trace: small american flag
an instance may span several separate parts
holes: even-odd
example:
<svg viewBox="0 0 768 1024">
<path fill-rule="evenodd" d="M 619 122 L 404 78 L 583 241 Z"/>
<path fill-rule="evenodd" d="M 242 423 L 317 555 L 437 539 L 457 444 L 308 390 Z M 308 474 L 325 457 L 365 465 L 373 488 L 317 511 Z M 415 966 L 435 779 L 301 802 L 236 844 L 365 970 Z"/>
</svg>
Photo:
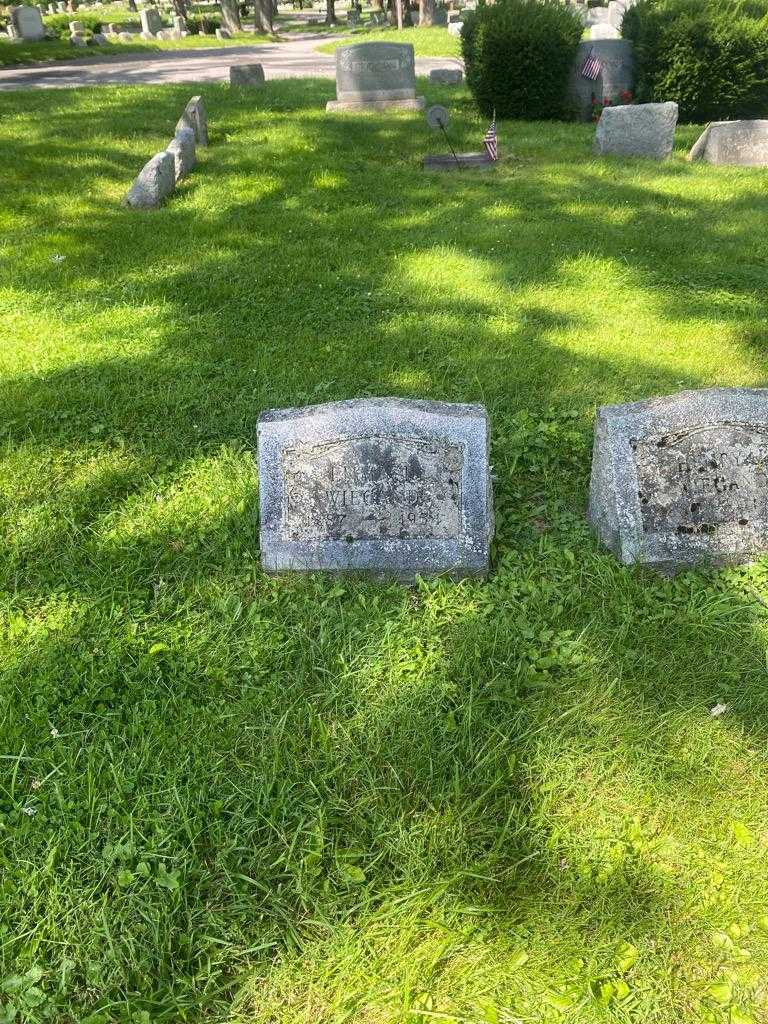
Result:
<svg viewBox="0 0 768 1024">
<path fill-rule="evenodd" d="M 497 136 L 495 110 L 491 124 L 486 132 L 484 136 L 484 145 L 489 157 L 491 161 L 497 161 L 498 157 Z"/>
<path fill-rule="evenodd" d="M 601 62 L 592 48 L 581 68 L 581 76 L 586 79 L 593 81 L 597 79 L 601 72 Z"/>
</svg>

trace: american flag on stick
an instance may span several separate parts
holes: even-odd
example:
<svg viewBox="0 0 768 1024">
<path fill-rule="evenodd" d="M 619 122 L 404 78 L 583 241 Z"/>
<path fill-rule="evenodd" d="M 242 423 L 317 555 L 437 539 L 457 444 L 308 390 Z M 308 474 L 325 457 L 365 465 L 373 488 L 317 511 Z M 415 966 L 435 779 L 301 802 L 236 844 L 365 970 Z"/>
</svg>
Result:
<svg viewBox="0 0 768 1024">
<path fill-rule="evenodd" d="M 580 73 L 583 78 L 593 81 L 597 79 L 601 72 L 601 62 L 592 48 L 582 65 Z"/>
<path fill-rule="evenodd" d="M 484 145 L 489 157 L 490 161 L 497 161 L 498 157 L 498 152 L 495 109 L 492 122 L 484 136 Z"/>
</svg>

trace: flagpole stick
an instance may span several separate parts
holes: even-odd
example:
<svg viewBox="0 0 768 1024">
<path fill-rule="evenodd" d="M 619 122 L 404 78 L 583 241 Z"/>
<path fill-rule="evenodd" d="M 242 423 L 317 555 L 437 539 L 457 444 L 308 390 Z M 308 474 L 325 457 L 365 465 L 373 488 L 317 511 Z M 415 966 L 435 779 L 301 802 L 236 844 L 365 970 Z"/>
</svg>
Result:
<svg viewBox="0 0 768 1024">
<path fill-rule="evenodd" d="M 440 127 L 446 139 L 448 145 L 454 158 L 458 169 L 461 170 L 462 166 L 448 136 L 444 123 L 440 122 Z"/>
</svg>

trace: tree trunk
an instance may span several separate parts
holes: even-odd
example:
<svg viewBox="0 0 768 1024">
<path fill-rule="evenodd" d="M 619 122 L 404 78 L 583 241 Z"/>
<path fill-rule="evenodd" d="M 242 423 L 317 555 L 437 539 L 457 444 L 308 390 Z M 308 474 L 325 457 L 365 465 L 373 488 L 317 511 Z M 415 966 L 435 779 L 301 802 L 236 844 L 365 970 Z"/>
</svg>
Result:
<svg viewBox="0 0 768 1024">
<path fill-rule="evenodd" d="M 273 30 L 272 0 L 254 0 L 255 22 L 255 32 L 260 33 L 271 34 Z"/>
<path fill-rule="evenodd" d="M 175 16 L 186 19 L 187 11 L 187 5 L 186 0 L 172 0 L 172 5 Z M 129 9 L 131 9 L 130 5 L 132 0 L 129 0 Z M 133 0 L 134 6 L 135 8 L 135 0 Z"/>
<path fill-rule="evenodd" d="M 240 17 L 238 0 L 220 0 L 220 4 L 222 19 L 222 28 L 232 34 L 239 33 L 243 30 Z"/>
<path fill-rule="evenodd" d="M 335 0 L 326 0 L 326 24 L 329 26 L 336 23 L 335 6 Z"/>
<path fill-rule="evenodd" d="M 396 15 L 397 25 L 398 30 L 403 30 L 403 7 L 402 0 L 394 0 L 395 7 L 396 11 Z"/>
<path fill-rule="evenodd" d="M 137 10 L 136 0 L 128 0 L 128 10 L 132 12 L 136 12 Z"/>
<path fill-rule="evenodd" d="M 419 0 L 419 26 L 432 26 L 434 23 L 434 18 L 436 6 L 435 0 Z"/>
</svg>

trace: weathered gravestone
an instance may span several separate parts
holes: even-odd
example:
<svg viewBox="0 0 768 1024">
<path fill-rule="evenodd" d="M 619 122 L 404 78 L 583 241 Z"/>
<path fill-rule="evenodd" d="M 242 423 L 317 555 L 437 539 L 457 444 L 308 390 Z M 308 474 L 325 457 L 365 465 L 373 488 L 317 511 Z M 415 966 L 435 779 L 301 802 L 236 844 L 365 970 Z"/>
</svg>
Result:
<svg viewBox="0 0 768 1024">
<path fill-rule="evenodd" d="M 156 208 L 160 206 L 164 198 L 172 192 L 175 186 L 175 160 L 173 154 L 164 151 L 157 154 L 144 166 L 134 182 L 124 201 L 125 206 L 136 208 Z"/>
<path fill-rule="evenodd" d="M 690 162 L 699 159 L 718 165 L 768 166 L 768 120 L 739 120 L 735 121 L 714 122 L 709 124 L 692 148 L 687 157 Z"/>
<path fill-rule="evenodd" d="M 457 85 L 462 83 L 463 77 L 462 69 L 457 68 L 440 68 L 430 70 L 429 75 L 429 81 L 445 85 Z"/>
<path fill-rule="evenodd" d="M 234 65 L 229 68 L 230 85 L 244 87 L 260 87 L 265 85 L 265 73 L 262 65 L 258 63 Z"/>
<path fill-rule="evenodd" d="M 45 38 L 45 28 L 39 11 L 36 7 L 24 6 L 11 7 L 9 25 L 11 37 L 31 41 L 39 41 Z"/>
<path fill-rule="evenodd" d="M 724 564 L 741 562 L 768 551 L 768 389 L 733 388 L 692 391 L 630 404 L 600 407 L 596 424 L 588 517 L 600 540 L 624 563 L 640 562 L 669 573 L 696 563 Z"/>
<path fill-rule="evenodd" d="M 140 11 L 140 17 L 142 33 L 154 37 L 162 28 L 162 19 L 157 9 L 153 7 L 148 7 Z"/>
<path fill-rule="evenodd" d="M 634 86 L 634 68 L 633 45 L 630 40 L 612 40 L 585 41 L 580 43 L 571 69 L 568 86 L 568 100 L 578 117 L 584 120 L 592 120 L 592 99 L 600 106 L 605 98 L 614 104 L 620 99 L 622 92 L 631 92 Z M 596 80 L 591 80 L 584 77 L 580 71 L 591 52 L 596 56 L 600 64 L 600 72 Z"/>
<path fill-rule="evenodd" d="M 183 127 L 189 127 L 193 129 L 197 144 L 204 147 L 208 145 L 208 122 L 205 106 L 201 96 L 193 96 L 187 104 L 176 126 L 176 131 Z"/>
<path fill-rule="evenodd" d="M 196 164 L 195 137 L 193 129 L 188 127 L 177 128 L 174 138 L 169 144 L 166 151 L 174 157 L 174 167 L 175 181 L 177 182 L 193 169 Z"/>
<path fill-rule="evenodd" d="M 336 50 L 336 101 L 328 101 L 326 111 L 380 109 L 395 107 L 411 109 L 423 109 L 425 99 L 416 96 L 414 48 L 409 44 L 383 43 L 368 43 L 342 47 Z"/>
<path fill-rule="evenodd" d="M 593 148 L 594 154 L 607 155 L 639 156 L 663 160 L 671 155 L 674 143 L 674 137 L 678 114 L 678 104 L 671 102 L 664 103 L 632 104 L 607 107 L 603 109 L 597 126 Z"/>
<path fill-rule="evenodd" d="M 359 571 L 411 580 L 417 575 L 484 576 L 487 572 L 493 527 L 492 494 L 488 464 L 488 419 L 484 406 L 381 398 L 347 401 L 297 409 L 269 410 L 258 419 L 258 445 L 262 565 L 269 571 L 300 570 Z"/>
</svg>

